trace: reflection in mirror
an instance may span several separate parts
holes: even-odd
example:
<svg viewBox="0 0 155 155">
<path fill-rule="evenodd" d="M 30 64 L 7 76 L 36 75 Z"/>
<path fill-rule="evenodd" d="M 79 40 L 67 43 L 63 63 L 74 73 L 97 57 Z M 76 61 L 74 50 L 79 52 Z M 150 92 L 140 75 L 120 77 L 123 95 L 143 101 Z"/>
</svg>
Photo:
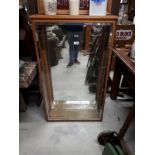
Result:
<svg viewBox="0 0 155 155">
<path fill-rule="evenodd" d="M 37 27 L 39 39 L 39 44 L 42 51 L 42 56 L 45 65 L 44 69 L 46 70 L 46 82 L 48 94 L 51 106 L 51 114 L 54 120 L 96 120 L 100 119 L 100 115 L 104 81 L 104 77 L 106 72 L 106 68 L 108 55 L 108 48 L 110 28 L 109 24 L 97 24 L 93 25 L 81 23 L 64 23 L 58 24 L 53 24 L 47 25 L 41 25 Z M 89 44 L 89 49 L 85 49 L 85 44 Z M 91 28 L 89 32 L 87 27 Z"/>
</svg>

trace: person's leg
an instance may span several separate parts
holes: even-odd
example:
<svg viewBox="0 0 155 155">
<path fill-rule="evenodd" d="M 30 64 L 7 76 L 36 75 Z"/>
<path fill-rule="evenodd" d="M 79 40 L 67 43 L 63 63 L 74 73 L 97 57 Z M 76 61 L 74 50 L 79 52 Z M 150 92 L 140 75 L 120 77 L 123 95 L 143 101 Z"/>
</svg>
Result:
<svg viewBox="0 0 155 155">
<path fill-rule="evenodd" d="M 69 64 L 67 65 L 71 66 L 74 62 L 74 49 L 75 51 L 74 46 L 74 34 L 72 32 L 68 31 L 68 36 L 69 50 Z"/>
<path fill-rule="evenodd" d="M 80 64 L 79 60 L 78 59 L 78 54 L 80 49 L 79 45 L 76 45 L 75 47 L 74 58 L 74 62 L 78 64 Z"/>
<path fill-rule="evenodd" d="M 80 50 L 80 46 L 81 36 L 81 32 L 76 32 L 76 35 L 79 36 L 74 39 L 80 44 L 76 45 L 75 46 L 74 59 L 75 57 L 74 61 L 75 63 L 80 64 L 80 62 L 78 60 L 78 54 Z"/>
</svg>

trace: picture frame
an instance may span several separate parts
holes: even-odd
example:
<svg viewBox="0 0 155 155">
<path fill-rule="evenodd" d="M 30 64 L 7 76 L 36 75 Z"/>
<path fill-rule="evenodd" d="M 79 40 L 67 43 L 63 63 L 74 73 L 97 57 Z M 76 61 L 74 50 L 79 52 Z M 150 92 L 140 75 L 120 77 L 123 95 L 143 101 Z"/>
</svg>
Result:
<svg viewBox="0 0 155 155">
<path fill-rule="evenodd" d="M 57 3 L 58 3 L 57 6 L 57 15 L 67 15 L 69 14 L 69 10 L 68 1 L 67 3 L 68 0 L 58 0 Z M 81 4 L 80 9 L 80 15 L 88 15 L 89 13 L 89 0 L 80 0 Z M 44 6 L 43 1 L 44 0 L 37 0 L 38 6 L 38 14 L 45 14 Z M 107 14 L 111 14 L 111 12 L 112 0 L 107 0 Z M 66 3 L 64 3 L 65 1 L 66 1 Z"/>
<path fill-rule="evenodd" d="M 68 0 L 57 0 L 57 15 L 68 15 L 69 13 L 69 5 Z M 80 15 L 88 15 L 89 11 L 89 0 L 80 0 Z M 37 0 L 38 2 L 38 14 L 45 14 L 44 6 L 43 1 L 44 0 Z"/>
</svg>

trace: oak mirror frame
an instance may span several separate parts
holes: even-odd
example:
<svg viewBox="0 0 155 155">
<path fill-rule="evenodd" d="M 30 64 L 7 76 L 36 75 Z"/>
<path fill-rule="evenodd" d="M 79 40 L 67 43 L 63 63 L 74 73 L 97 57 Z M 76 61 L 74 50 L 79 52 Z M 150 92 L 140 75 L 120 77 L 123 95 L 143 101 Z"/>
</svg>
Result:
<svg viewBox="0 0 155 155">
<path fill-rule="evenodd" d="M 46 118 L 49 121 L 101 121 L 103 116 L 106 93 L 107 84 L 110 66 L 111 57 L 112 53 L 112 48 L 114 44 L 114 39 L 116 26 L 117 16 L 109 16 L 109 18 L 103 17 L 94 17 L 86 16 L 89 18 L 83 17 L 56 16 L 53 18 L 48 16 L 32 15 L 30 17 L 35 45 L 38 66 L 39 70 L 41 90 L 43 95 Z M 54 81 L 53 74 L 55 74 L 54 70 L 57 70 L 53 66 L 49 65 L 49 59 L 48 51 L 49 47 L 48 40 L 47 28 L 55 25 L 61 27 L 65 25 L 77 25 L 82 23 L 83 27 L 88 26 L 95 27 L 100 27 L 100 31 L 101 33 L 99 37 L 97 37 L 96 42 L 98 41 L 98 45 L 94 50 L 98 51 L 98 55 L 99 59 L 97 69 L 98 70 L 97 74 L 96 89 L 94 97 L 94 101 L 86 99 L 81 100 L 77 98 L 71 99 L 64 98 L 64 100 L 57 98 L 55 94 L 56 90 L 54 85 L 57 81 Z M 87 75 L 88 68 L 90 61 L 90 55 L 87 55 L 88 59 L 85 66 L 86 70 L 85 74 Z M 64 70 L 68 71 L 65 66 Z M 50 51 L 54 51 L 53 47 Z M 85 81 L 86 83 L 86 79 L 82 79 Z M 89 53 L 91 51 L 91 47 L 90 49 Z M 72 91 L 75 89 L 73 87 Z M 94 41 L 93 44 L 95 46 Z M 61 79 L 59 82 L 61 83 Z M 64 91 L 66 90 L 61 90 Z"/>
</svg>

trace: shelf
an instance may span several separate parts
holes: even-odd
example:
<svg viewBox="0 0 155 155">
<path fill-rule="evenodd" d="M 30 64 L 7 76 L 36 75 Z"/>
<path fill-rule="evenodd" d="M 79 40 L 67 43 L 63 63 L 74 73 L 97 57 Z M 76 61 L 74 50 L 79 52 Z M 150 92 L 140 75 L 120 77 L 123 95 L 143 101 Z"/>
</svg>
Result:
<svg viewBox="0 0 155 155">
<path fill-rule="evenodd" d="M 68 15 L 43 15 L 35 14 L 37 15 L 33 15 L 29 16 L 29 17 L 32 23 L 33 22 L 90 22 L 88 23 L 95 22 L 95 23 L 102 22 L 110 22 L 117 21 L 118 17 L 118 16 L 111 15 L 103 16 L 97 16 L 81 15 L 74 16 Z"/>
</svg>

